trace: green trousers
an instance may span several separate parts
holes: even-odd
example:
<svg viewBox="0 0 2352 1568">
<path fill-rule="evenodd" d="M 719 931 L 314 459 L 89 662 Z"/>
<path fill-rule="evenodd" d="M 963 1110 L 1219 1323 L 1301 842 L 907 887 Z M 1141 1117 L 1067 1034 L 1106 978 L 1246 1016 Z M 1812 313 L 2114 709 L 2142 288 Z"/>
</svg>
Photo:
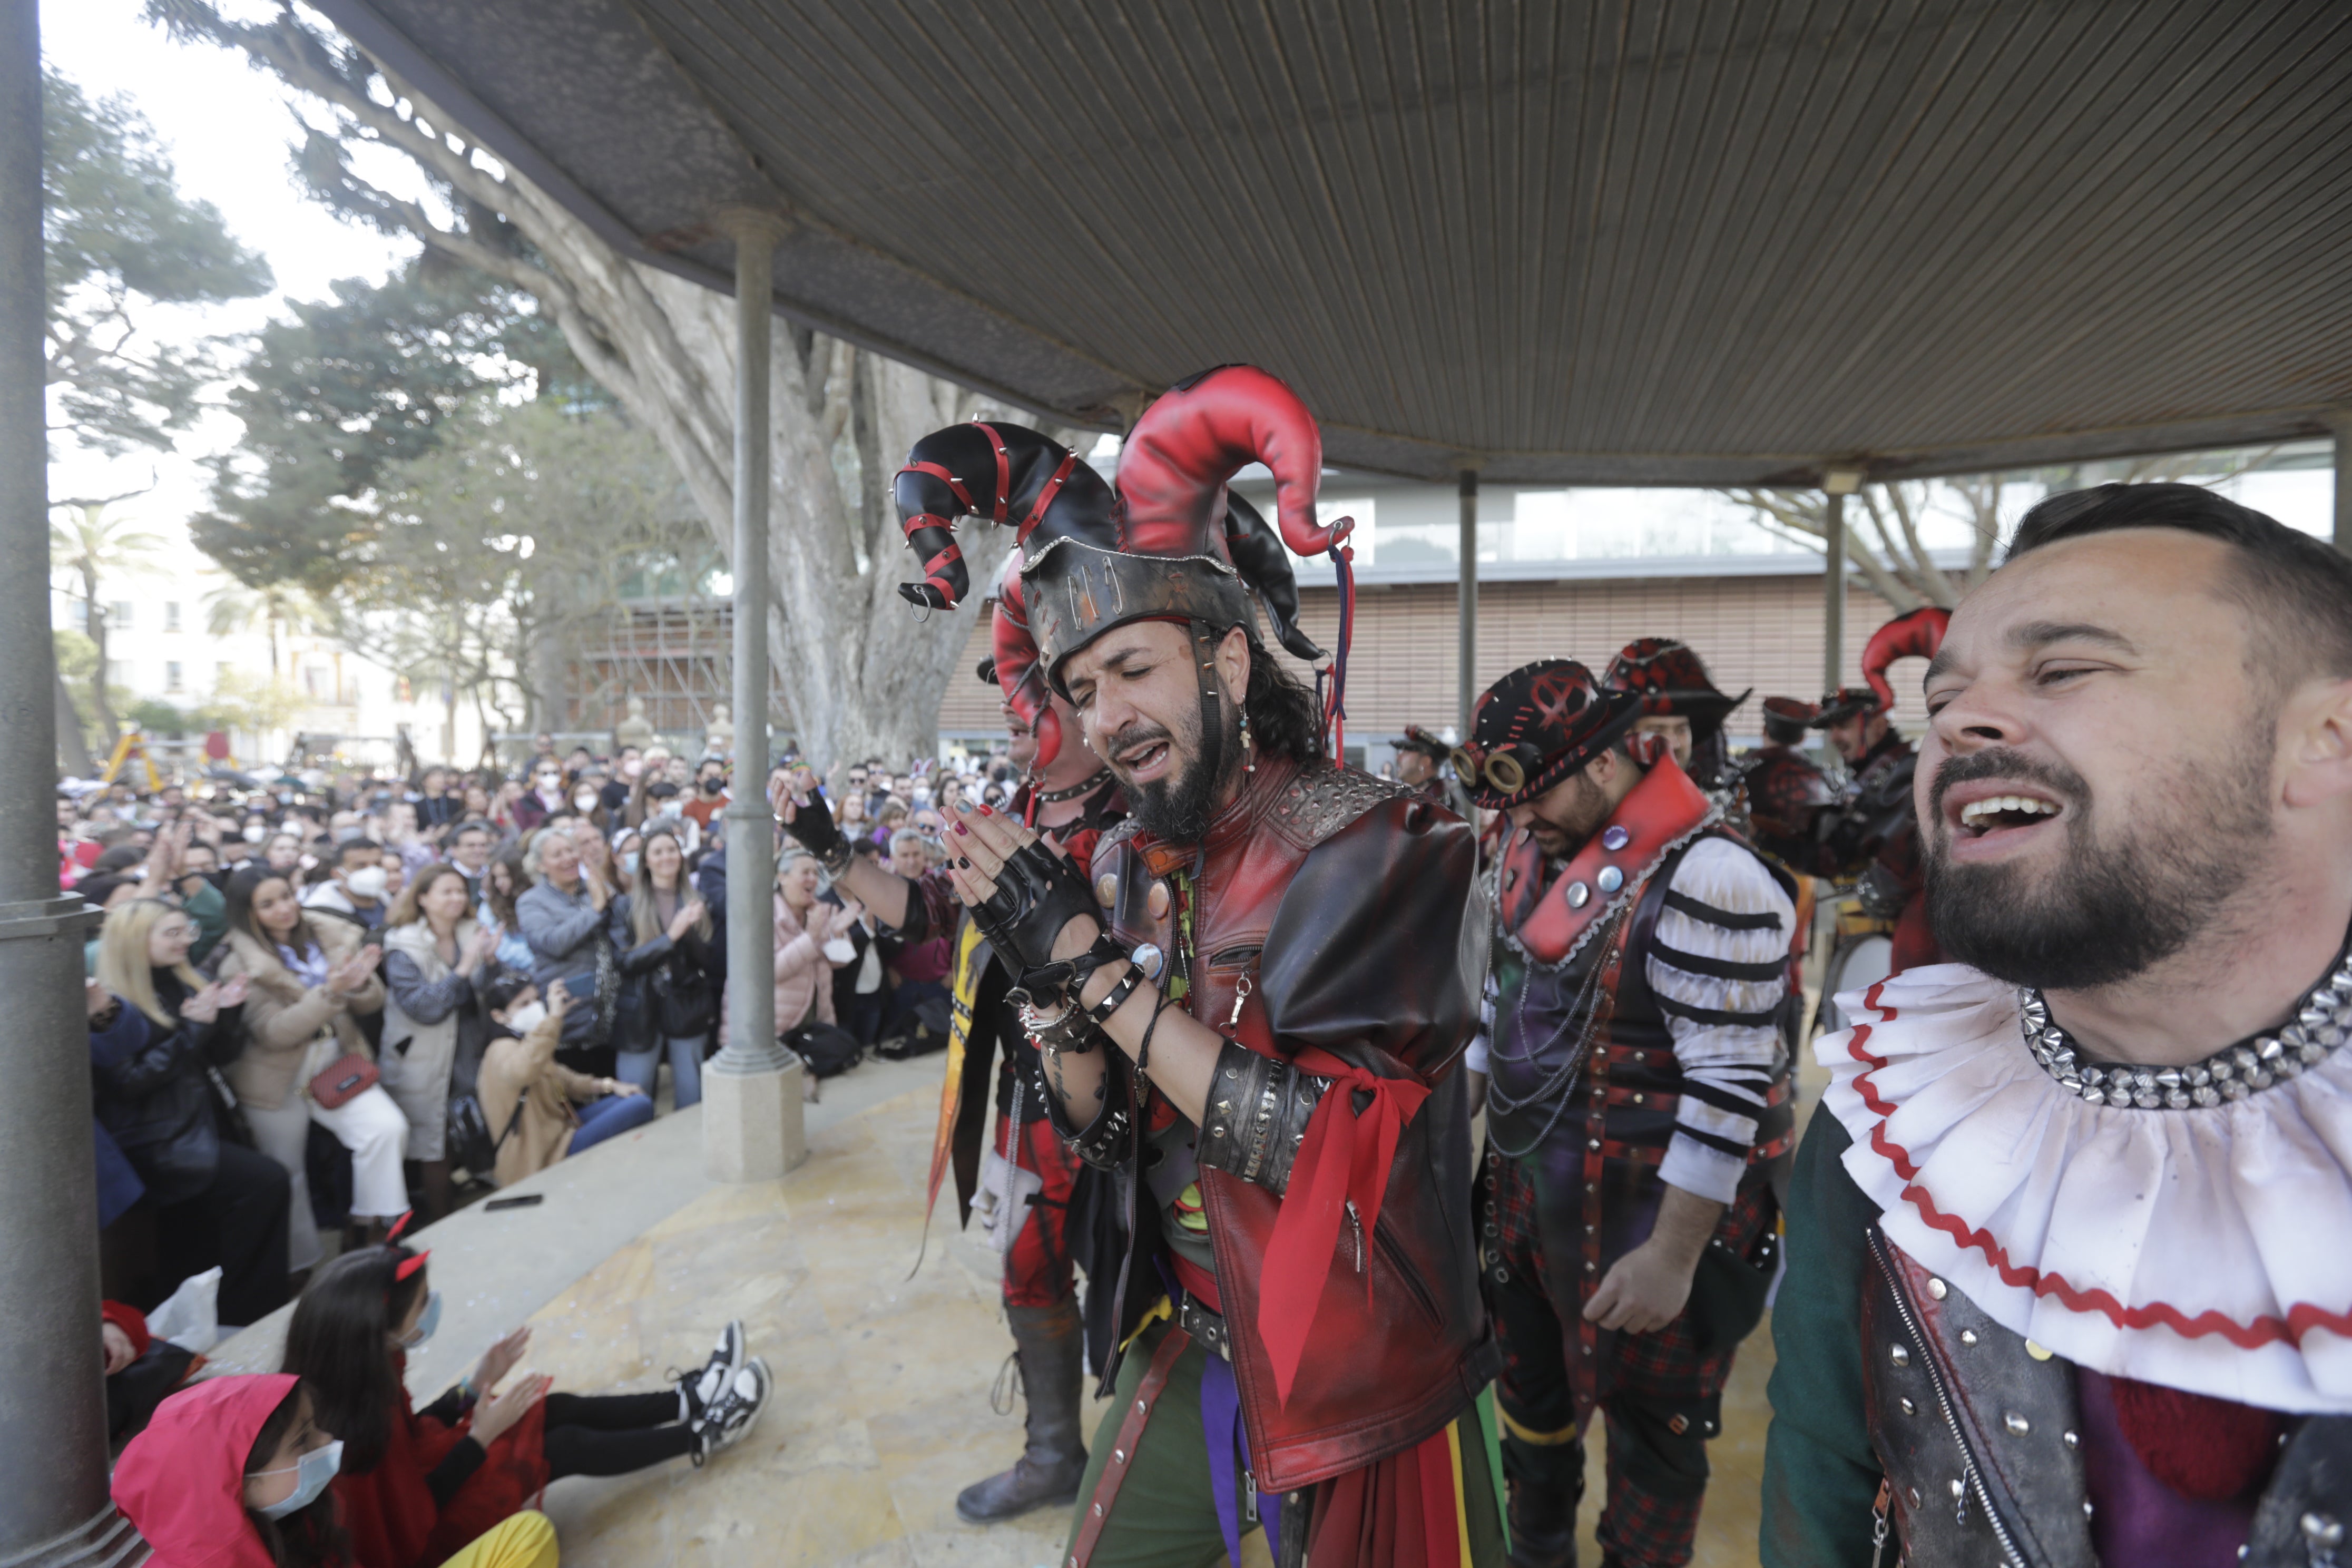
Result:
<svg viewBox="0 0 2352 1568">
<path fill-rule="evenodd" d="M 1206 1434 L 1201 1409 L 1201 1385 L 1211 1354 L 1195 1342 L 1181 1352 L 1155 1405 L 1091 1559 L 1090 1568 L 1206 1568 L 1226 1561 L 1226 1543 L 1217 1514 Z M 1064 1560 L 1088 1514 L 1096 1489 L 1151 1361 L 1171 1326 L 1162 1321 L 1145 1329 L 1127 1350 L 1117 1382 L 1117 1394 L 1095 1434 Z M 1505 1541 L 1488 1453 L 1475 1416 L 1463 1419 L 1463 1483 L 1473 1564 L 1501 1565 L 1506 1560 Z"/>
</svg>

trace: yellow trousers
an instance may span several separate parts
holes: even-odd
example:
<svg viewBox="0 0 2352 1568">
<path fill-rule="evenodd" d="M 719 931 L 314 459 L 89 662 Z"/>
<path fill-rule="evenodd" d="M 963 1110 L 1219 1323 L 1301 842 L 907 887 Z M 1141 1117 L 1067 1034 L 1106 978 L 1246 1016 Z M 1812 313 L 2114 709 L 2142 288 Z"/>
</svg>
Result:
<svg viewBox="0 0 2352 1568">
<path fill-rule="evenodd" d="M 559 1558 L 558 1542 L 552 1522 L 541 1512 L 525 1510 L 509 1518 L 449 1557 L 445 1568 L 557 1568 Z"/>
</svg>

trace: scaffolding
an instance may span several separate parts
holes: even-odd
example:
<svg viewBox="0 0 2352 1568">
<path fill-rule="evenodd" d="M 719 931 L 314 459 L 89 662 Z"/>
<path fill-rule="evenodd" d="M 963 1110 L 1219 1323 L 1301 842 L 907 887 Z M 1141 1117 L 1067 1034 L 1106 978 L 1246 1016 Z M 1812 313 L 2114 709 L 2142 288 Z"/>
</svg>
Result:
<svg viewBox="0 0 2352 1568">
<path fill-rule="evenodd" d="M 561 728 L 610 734 L 625 713 L 625 700 L 632 695 L 644 700 L 646 719 L 659 735 L 698 738 L 709 730 L 714 704 L 731 704 L 731 600 L 701 595 L 678 595 L 625 600 L 604 624 L 604 636 L 585 635 L 568 663 L 563 692 L 557 705 Z M 780 677 L 771 669 L 771 720 L 779 737 L 791 732 L 790 709 Z"/>
</svg>

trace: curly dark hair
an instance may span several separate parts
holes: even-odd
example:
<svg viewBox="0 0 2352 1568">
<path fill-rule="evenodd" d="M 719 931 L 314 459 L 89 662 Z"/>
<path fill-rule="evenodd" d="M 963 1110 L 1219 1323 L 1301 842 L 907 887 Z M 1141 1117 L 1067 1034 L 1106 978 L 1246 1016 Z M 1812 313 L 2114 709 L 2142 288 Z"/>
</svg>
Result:
<svg viewBox="0 0 2352 1568">
<path fill-rule="evenodd" d="M 1265 647 L 1254 631 L 1247 631 L 1251 666 L 1244 702 L 1255 744 L 1270 755 L 1281 756 L 1303 764 L 1320 754 L 1324 742 L 1322 714 L 1312 689 Z"/>
</svg>

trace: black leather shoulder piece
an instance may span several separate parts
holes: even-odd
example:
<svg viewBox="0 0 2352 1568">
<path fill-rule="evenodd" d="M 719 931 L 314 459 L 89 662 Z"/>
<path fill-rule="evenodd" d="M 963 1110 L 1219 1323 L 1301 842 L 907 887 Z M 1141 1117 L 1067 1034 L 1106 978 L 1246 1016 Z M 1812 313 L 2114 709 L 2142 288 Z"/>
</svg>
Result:
<svg viewBox="0 0 2352 1568">
<path fill-rule="evenodd" d="M 1356 812 L 1300 861 L 1282 896 L 1264 947 L 1257 989 L 1278 1050 L 1287 1055 L 1307 1047 L 1321 1047 L 1386 1077 L 1409 1069 L 1432 1082 L 1451 1065 L 1475 1032 L 1489 950 L 1490 927 L 1476 872 L 1476 843 L 1468 825 L 1406 791 L 1390 791 Z"/>
<path fill-rule="evenodd" d="M 1303 768 L 1268 809 L 1266 822 L 1276 832 L 1301 848 L 1312 849 L 1342 830 L 1377 805 L 1391 799 L 1415 797 L 1409 786 L 1378 778 L 1360 770 L 1319 762 Z"/>
<path fill-rule="evenodd" d="M 2352 1560 L 2352 1553 L 2344 1551 L 2352 1524 L 2352 1417 L 2320 1415 L 2305 1419 L 2290 1437 L 2257 1509 L 2245 1555 L 2246 1568 L 2310 1568 L 2314 1564 Z"/>
<path fill-rule="evenodd" d="M 1920 1567 L 2011 1563 L 2039 1568 L 2100 1568 L 2084 1510 L 2086 1493 L 2074 1370 L 2069 1362 L 2030 1354 L 2024 1339 L 1995 1322 L 1958 1289 L 1927 1273 L 1872 1226 L 1861 1326 L 1864 1379 L 1872 1442 L 1885 1467 L 1908 1562 Z"/>
</svg>

